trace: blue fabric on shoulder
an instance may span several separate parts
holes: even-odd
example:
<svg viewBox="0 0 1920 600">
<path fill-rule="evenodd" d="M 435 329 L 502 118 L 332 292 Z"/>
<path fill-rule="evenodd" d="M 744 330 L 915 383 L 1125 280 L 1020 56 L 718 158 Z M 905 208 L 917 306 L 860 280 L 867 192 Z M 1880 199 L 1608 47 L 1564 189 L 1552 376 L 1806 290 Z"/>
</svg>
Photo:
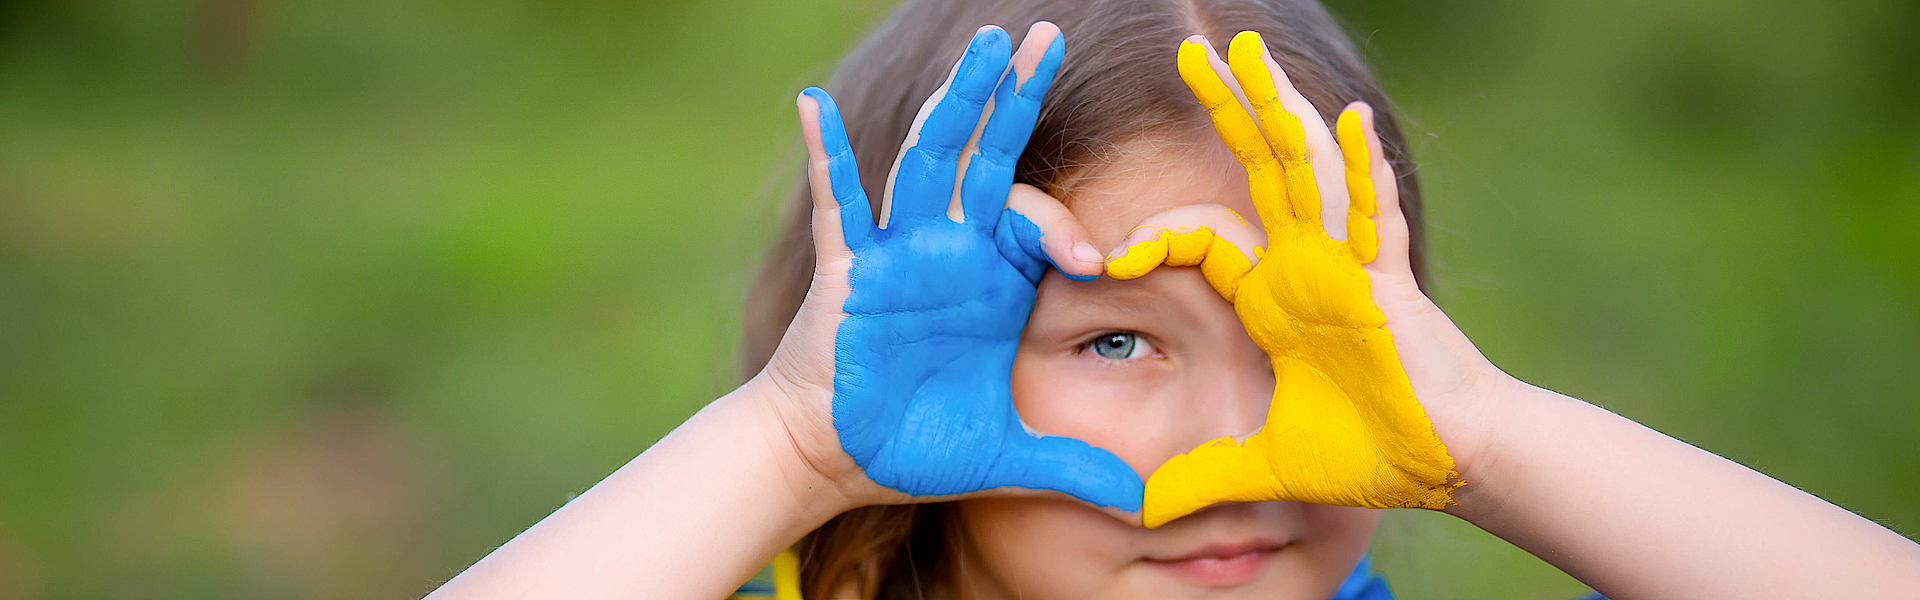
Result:
<svg viewBox="0 0 1920 600">
<path fill-rule="evenodd" d="M 748 581 L 738 588 L 734 594 L 728 597 L 728 600 L 769 600 L 774 598 L 774 588 L 771 583 L 762 581 Z"/>
<path fill-rule="evenodd" d="M 1336 592 L 1331 600 L 1393 600 L 1392 594 L 1385 580 L 1376 574 L 1373 570 L 1370 556 L 1363 556 L 1362 558 Z"/>
</svg>

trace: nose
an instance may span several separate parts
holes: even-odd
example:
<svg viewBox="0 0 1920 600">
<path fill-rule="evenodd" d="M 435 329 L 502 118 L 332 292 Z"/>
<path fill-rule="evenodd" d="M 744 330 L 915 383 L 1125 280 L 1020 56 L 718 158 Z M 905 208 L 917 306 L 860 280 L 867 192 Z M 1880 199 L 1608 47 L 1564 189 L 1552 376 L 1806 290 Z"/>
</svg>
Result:
<svg viewBox="0 0 1920 600">
<path fill-rule="evenodd" d="M 1167 435 L 1162 437 L 1170 446 L 1162 449 L 1165 459 L 1189 451 L 1207 442 L 1225 437 L 1240 439 L 1259 430 L 1264 424 L 1274 385 L 1273 371 L 1266 356 L 1249 343 L 1243 348 L 1223 346 L 1206 351 L 1207 356 L 1196 356 L 1182 374 L 1186 385 L 1172 386 L 1178 393 L 1167 399 L 1169 414 Z"/>
</svg>

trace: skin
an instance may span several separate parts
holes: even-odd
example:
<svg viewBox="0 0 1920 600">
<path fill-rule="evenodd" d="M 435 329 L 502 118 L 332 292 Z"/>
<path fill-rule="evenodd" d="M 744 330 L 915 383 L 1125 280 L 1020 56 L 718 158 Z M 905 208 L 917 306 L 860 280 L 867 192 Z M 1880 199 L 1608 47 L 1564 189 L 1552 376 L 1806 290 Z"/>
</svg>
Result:
<svg viewBox="0 0 1920 600">
<path fill-rule="evenodd" d="M 812 290 L 765 371 L 713 403 L 609 477 L 433 592 L 437 598 L 606 598 L 707 599 L 723 597 L 781 550 L 840 512 L 872 504 L 960 500 L 969 538 L 957 590 L 962 598 L 1040 598 L 1054 594 L 1129 597 L 1293 597 L 1331 588 L 1359 552 L 1372 525 L 1366 511 L 1283 502 L 1228 504 L 1205 509 L 1152 531 L 1135 527 L 1138 516 L 1077 505 L 1057 494 L 1003 488 L 959 496 L 912 497 L 875 485 L 840 448 L 831 419 L 834 330 L 842 318 L 849 254 L 840 236 L 838 206 L 828 191 L 816 106 L 804 99 L 798 104 L 815 190 L 816 279 Z M 1388 170 L 1379 169 L 1378 256 L 1366 265 L 1372 301 L 1383 314 L 1412 390 L 1466 482 L 1446 511 L 1541 557 L 1613 598 L 1895 598 L 1920 590 L 1920 546 L 1876 524 L 1761 474 L 1573 398 L 1530 386 L 1496 369 L 1414 284 L 1406 265 L 1406 232 Z M 1130 282 L 1044 283 L 1015 368 L 1015 404 L 1028 425 L 1105 446 L 1142 472 L 1210 437 L 1251 434 L 1266 413 L 1260 352 L 1211 311 L 1232 315 L 1195 270 L 1171 267 Z M 1007 202 L 1045 231 L 1048 252 L 1062 269 L 1081 276 L 1102 271 L 1098 253 L 1081 252 L 1082 244 L 1121 248 L 1138 240 L 1108 241 L 1141 220 L 1176 227 L 1205 224 L 1243 249 L 1257 243 L 1264 232 L 1233 224 L 1226 207 L 1246 208 L 1232 192 L 1231 162 L 1201 153 L 1147 167 L 1114 169 L 1112 178 L 1192 178 L 1212 183 L 1166 191 L 1184 204 L 1203 196 L 1221 204 L 1140 217 L 1120 205 L 1099 211 L 1101 178 L 1089 178 L 1073 198 L 1086 224 L 1045 194 L 1013 193 Z M 1207 586 L 1143 561 L 1249 535 L 1277 542 L 1252 581 L 1233 590 Z M 1067 349 L 1075 333 L 1105 326 L 1159 335 L 1161 355 L 1123 366 L 1080 362 Z M 1303 117 L 1316 174 L 1341 156 L 1325 123 Z M 1058 33 L 1036 24 L 1014 60 L 1016 72 L 1035 64 L 1030 44 Z M 1370 145 L 1380 157 L 1369 108 L 1355 104 Z M 1324 223 L 1339 222 L 1345 203 L 1322 202 Z M 1148 313 L 1123 308 L 1127 294 L 1150 299 Z"/>
<path fill-rule="evenodd" d="M 976 33 L 933 105 L 917 121 L 921 134 L 897 158 L 882 227 L 876 227 L 835 102 L 826 91 L 811 87 L 802 94 L 818 104 L 821 139 L 830 157 L 831 191 L 842 215 L 842 235 L 853 255 L 842 319 L 835 340 L 832 418 L 842 446 L 869 479 L 913 496 L 959 494 L 1000 487 L 1057 490 L 1094 504 L 1137 511 L 1143 499 L 1143 482 L 1133 468 L 1109 452 L 1068 436 L 1037 435 L 1021 425 L 1012 399 L 1011 370 L 1039 283 L 1051 269 L 1042 230 L 1008 202 L 1015 167 L 1064 51 L 1064 39 L 1055 35 L 1032 76 L 1007 78 L 1013 48 L 1004 30 L 989 27 Z M 974 133 L 975 160 L 960 161 Z M 957 179 L 961 213 L 951 211 Z"/>
<path fill-rule="evenodd" d="M 1315 157 L 1308 144 L 1307 122 L 1322 130 L 1317 111 L 1292 89 L 1279 93 L 1284 80 L 1257 32 L 1242 32 L 1233 41 L 1231 71 L 1238 88 L 1226 86 L 1219 59 L 1202 37 L 1180 44 L 1178 72 L 1207 111 L 1221 139 L 1247 171 L 1250 194 L 1267 239 L 1248 256 L 1214 230 L 1226 233 L 1250 228 L 1232 219 L 1215 227 L 1160 229 L 1149 242 L 1136 243 L 1108 265 L 1110 276 L 1129 279 L 1162 262 L 1170 266 L 1195 265 L 1236 312 L 1255 344 L 1268 355 L 1277 381 L 1265 424 L 1247 438 L 1223 437 L 1201 445 L 1158 468 L 1148 482 L 1142 513 L 1149 528 L 1215 503 L 1284 499 L 1373 508 L 1445 508 L 1458 484 L 1458 471 L 1414 394 L 1382 312 L 1372 298 L 1372 274 L 1364 267 L 1378 256 L 1377 226 L 1378 209 L 1372 170 L 1389 173 L 1385 160 L 1370 160 L 1360 106 L 1341 111 L 1342 152 L 1351 200 L 1343 228 L 1322 213 Z M 1338 229 L 1352 229 L 1350 239 L 1341 240 Z M 1301 106 L 1285 108 L 1289 97 Z"/>
<path fill-rule="evenodd" d="M 1016 360 L 1013 383 L 1015 403 L 1024 421 L 1036 429 L 1079 438 L 1116 453 L 1146 476 L 1170 458 L 1210 439 L 1253 431 L 1263 422 L 1274 379 L 1265 354 L 1251 342 L 1232 309 L 1194 269 L 1162 269 L 1130 282 L 1107 278 L 1082 284 L 1054 275 L 1043 281 Z M 960 598 L 1228 598 L 1313 599 L 1329 597 L 1363 553 L 1377 520 L 1377 511 L 1294 502 L 1221 504 L 1154 529 L 1143 528 L 1139 516 L 1052 498 L 962 500 L 958 506 L 964 532 L 957 585 Z M 1118 247 L 1134 227 L 1153 216 L 1203 218 L 1224 209 L 1252 212 L 1244 170 L 1227 154 L 1198 134 L 1193 144 L 1155 145 L 1158 151 L 1133 153 L 1071 181 L 1073 214 L 1085 225 L 1085 236 L 1101 247 Z M 1204 561 L 1167 561 L 1213 548 L 1256 564 L 1251 576 L 1218 577 Z M 1132 332 L 1152 348 L 1120 360 L 1103 357 L 1088 348 L 1089 341 L 1117 332 Z M 1025 187 L 1015 194 L 1040 194 Z"/>
</svg>

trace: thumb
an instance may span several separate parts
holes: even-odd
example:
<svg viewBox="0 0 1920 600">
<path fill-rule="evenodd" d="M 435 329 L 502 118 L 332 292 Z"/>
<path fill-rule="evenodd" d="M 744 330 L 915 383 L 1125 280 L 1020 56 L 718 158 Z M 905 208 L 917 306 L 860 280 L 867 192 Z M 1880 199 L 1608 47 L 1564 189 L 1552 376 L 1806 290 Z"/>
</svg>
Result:
<svg viewBox="0 0 1920 600">
<path fill-rule="evenodd" d="M 1231 209 L 1217 204 L 1203 204 L 1171 208 L 1146 218 L 1131 231 L 1111 255 L 1106 265 L 1108 276 L 1122 280 L 1138 278 L 1161 266 L 1199 266 L 1208 283 L 1227 301 L 1234 301 L 1242 279 L 1247 276 L 1263 250 L 1257 245 L 1261 235 Z"/>
<path fill-rule="evenodd" d="M 1213 440 L 1187 453 L 1175 456 L 1155 471 L 1146 482 L 1142 515 L 1145 527 L 1154 528 L 1219 502 L 1245 502 L 1271 500 L 1273 495 L 1258 483 L 1272 478 L 1259 447 L 1265 444 L 1264 432 L 1256 434 L 1243 443 L 1229 437 Z"/>
<path fill-rule="evenodd" d="M 1090 281 L 1104 272 L 1104 256 L 1088 242 L 1089 236 L 1082 224 L 1059 200 L 1030 185 L 1014 184 L 1010 190 L 1006 206 L 994 231 L 996 246 L 1004 258 L 1022 272 L 1030 282 L 1037 284 L 1050 265 L 1067 277 L 1077 281 Z"/>
<path fill-rule="evenodd" d="M 1131 512 L 1140 511 L 1143 483 L 1135 470 L 1116 455 L 1071 437 L 1018 434 L 1009 440 L 1009 446 L 998 458 L 988 474 L 986 488 L 1007 487 L 1059 491 L 1091 504 L 1112 507 Z"/>
<path fill-rule="evenodd" d="M 861 246 L 872 236 L 874 227 L 869 203 L 858 176 L 858 169 L 844 124 L 836 104 L 829 94 L 816 87 L 808 87 L 795 101 L 800 117 L 803 141 L 808 155 L 807 173 L 814 203 L 815 216 L 833 217 L 825 219 L 815 218 L 814 226 L 816 254 L 820 256 L 843 255 L 855 247 Z"/>
</svg>

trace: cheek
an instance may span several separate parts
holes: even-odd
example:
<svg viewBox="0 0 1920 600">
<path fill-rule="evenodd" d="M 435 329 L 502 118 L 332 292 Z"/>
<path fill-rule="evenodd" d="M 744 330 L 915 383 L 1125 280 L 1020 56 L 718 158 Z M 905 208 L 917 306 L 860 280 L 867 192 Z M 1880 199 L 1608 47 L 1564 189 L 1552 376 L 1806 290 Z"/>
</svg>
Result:
<svg viewBox="0 0 1920 600">
<path fill-rule="evenodd" d="M 1382 511 L 1362 508 L 1305 504 L 1301 504 L 1302 510 L 1303 536 L 1322 547 L 1322 554 L 1328 557 L 1334 565 L 1350 565 L 1364 554 L 1376 528 Z"/>
<path fill-rule="evenodd" d="M 1160 383 L 1154 374 L 1136 372 L 1122 373 L 1123 369 L 1095 369 L 1095 373 L 1086 373 L 1088 367 L 1070 355 L 1053 357 L 1039 356 L 1023 352 L 1016 360 L 1012 380 L 1012 392 L 1016 410 L 1024 423 L 1041 433 L 1073 437 L 1114 453 L 1145 477 L 1169 457 L 1163 448 L 1166 444 L 1149 409 Z"/>
<path fill-rule="evenodd" d="M 1296 557 L 1303 572 L 1321 581 L 1316 587 L 1335 589 L 1365 554 L 1375 531 L 1382 511 L 1360 508 L 1303 504 L 1301 514 L 1302 547 Z"/>
<path fill-rule="evenodd" d="M 1230 331 L 1238 336 L 1184 343 L 1173 350 L 1181 356 L 1175 360 L 1158 360 L 1122 367 L 1102 366 L 1080 355 L 1023 350 L 1017 356 L 1012 375 L 1012 393 L 1017 413 L 1029 427 L 1044 434 L 1069 436 L 1114 453 L 1146 478 L 1167 460 L 1216 438 L 1249 434 L 1263 425 L 1274 382 L 1265 357 L 1237 328 L 1237 320 Z M 1184 350 L 1197 345 L 1204 350 Z"/>
<path fill-rule="evenodd" d="M 984 586 L 1028 598 L 1078 598 L 1109 585 L 1115 576 L 1138 556 L 1135 530 L 1098 511 L 1070 501 L 1032 498 L 969 499 L 957 503 L 961 528 L 965 533 L 963 560 L 960 576 L 968 587 Z"/>
</svg>

